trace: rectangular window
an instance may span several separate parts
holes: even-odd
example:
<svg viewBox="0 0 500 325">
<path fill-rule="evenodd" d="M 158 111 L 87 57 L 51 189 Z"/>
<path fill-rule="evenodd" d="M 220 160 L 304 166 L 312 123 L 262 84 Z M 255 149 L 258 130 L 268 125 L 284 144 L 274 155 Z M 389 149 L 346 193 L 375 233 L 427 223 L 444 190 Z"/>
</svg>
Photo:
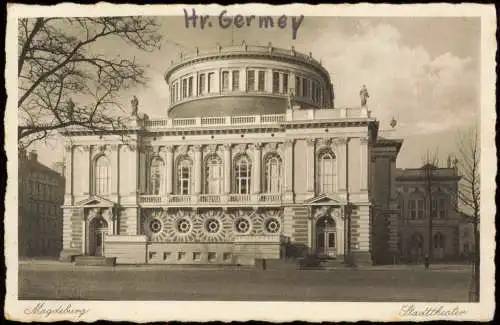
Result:
<svg viewBox="0 0 500 325">
<path fill-rule="evenodd" d="M 201 259 L 201 252 L 193 252 L 193 260 L 196 261 L 200 261 Z"/>
<path fill-rule="evenodd" d="M 335 242 L 335 233 L 331 232 L 333 233 L 328 233 L 328 248 L 334 248 L 336 247 Z"/>
<path fill-rule="evenodd" d="M 248 70 L 247 73 L 247 90 L 250 91 L 255 91 L 255 71 L 253 70 Z"/>
<path fill-rule="evenodd" d="M 232 71 L 232 90 L 235 91 L 239 90 L 239 71 Z"/>
<path fill-rule="evenodd" d="M 169 252 L 164 252 L 163 255 L 163 260 L 167 260 L 170 259 L 171 253 Z"/>
<path fill-rule="evenodd" d="M 187 96 L 187 79 L 183 79 L 182 82 L 182 99 L 185 99 Z"/>
<path fill-rule="evenodd" d="M 178 254 L 177 259 L 179 260 L 183 260 L 185 257 L 186 253 L 184 252 L 178 252 Z"/>
<path fill-rule="evenodd" d="M 216 260 L 216 253 L 214 252 L 208 252 L 208 261 L 211 262 L 212 262 Z"/>
<path fill-rule="evenodd" d="M 207 79 L 208 85 L 208 92 L 211 93 L 215 92 L 215 73 L 208 73 L 208 81 Z"/>
<path fill-rule="evenodd" d="M 309 95 L 309 80 L 307 79 L 303 79 L 302 82 L 302 88 L 303 86 L 302 95 L 304 97 L 308 97 Z"/>
<path fill-rule="evenodd" d="M 439 217 L 442 218 L 446 218 L 446 212 L 445 199 L 443 198 L 442 197 L 439 201 Z"/>
<path fill-rule="evenodd" d="M 424 201 L 422 200 L 418 200 L 418 219 L 423 219 L 424 217 L 424 212 L 425 208 Z"/>
<path fill-rule="evenodd" d="M 229 72 L 227 71 L 223 71 L 222 74 L 222 91 L 228 91 L 229 89 Z"/>
<path fill-rule="evenodd" d="M 264 91 L 265 89 L 265 71 L 259 71 L 258 74 L 258 90 L 260 91 Z"/>
<path fill-rule="evenodd" d="M 198 93 L 199 95 L 203 95 L 205 92 L 205 74 L 200 74 L 199 76 Z"/>
<path fill-rule="evenodd" d="M 283 94 L 287 94 L 288 92 L 288 74 L 286 73 L 285 72 L 282 76 L 282 92 Z"/>
<path fill-rule="evenodd" d="M 277 94 L 278 92 L 279 94 L 279 89 L 280 81 L 279 83 L 280 73 L 278 72 L 273 72 L 273 93 Z"/>
<path fill-rule="evenodd" d="M 193 77 L 189 77 L 188 82 L 188 97 L 192 97 L 193 95 Z"/>
<path fill-rule="evenodd" d="M 223 260 L 226 261 L 226 262 L 231 260 L 232 256 L 232 254 L 228 252 L 224 252 L 226 253 L 223 253 Z"/>
<path fill-rule="evenodd" d="M 415 200 L 412 200 L 408 201 L 408 212 L 409 219 L 414 220 L 416 219 L 416 202 Z"/>
<path fill-rule="evenodd" d="M 301 97 L 302 95 L 302 94 L 301 78 L 298 76 L 297 76 L 295 78 L 295 84 L 296 94 L 294 94 L 298 97 Z"/>
</svg>

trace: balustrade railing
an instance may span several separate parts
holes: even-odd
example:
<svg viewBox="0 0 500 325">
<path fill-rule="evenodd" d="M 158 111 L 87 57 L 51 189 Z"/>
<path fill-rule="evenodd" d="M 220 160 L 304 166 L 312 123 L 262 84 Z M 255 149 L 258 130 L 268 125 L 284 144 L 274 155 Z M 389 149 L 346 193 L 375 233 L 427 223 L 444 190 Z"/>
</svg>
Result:
<svg viewBox="0 0 500 325">
<path fill-rule="evenodd" d="M 199 196 L 199 202 L 202 203 L 220 203 L 221 201 L 221 196 L 218 194 L 203 194 Z"/>
<path fill-rule="evenodd" d="M 245 203 L 245 202 L 258 204 L 259 203 L 279 203 L 282 199 L 282 195 L 278 193 L 264 193 L 254 196 L 247 194 L 231 194 L 227 195 L 213 194 L 187 195 L 172 195 L 168 196 L 158 195 L 141 195 L 138 201 L 142 204 L 167 204 L 171 203 L 180 204 L 193 204 L 197 203 L 201 204 L 240 203 Z"/>
<path fill-rule="evenodd" d="M 250 202 L 252 198 L 250 194 L 229 194 L 228 201 L 231 202 Z"/>
</svg>

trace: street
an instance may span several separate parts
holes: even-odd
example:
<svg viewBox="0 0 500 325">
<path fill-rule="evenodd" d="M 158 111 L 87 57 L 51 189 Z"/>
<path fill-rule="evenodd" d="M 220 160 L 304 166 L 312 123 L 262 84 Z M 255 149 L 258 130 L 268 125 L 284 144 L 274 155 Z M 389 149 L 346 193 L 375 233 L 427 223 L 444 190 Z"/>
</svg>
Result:
<svg viewBox="0 0 500 325">
<path fill-rule="evenodd" d="M 470 266 L 463 265 L 426 270 L 419 266 L 385 267 L 371 267 L 366 269 L 298 270 L 219 269 L 187 268 L 168 268 L 157 266 L 77 267 L 69 263 L 37 264 L 21 263 L 19 267 L 19 299 L 38 299 L 49 300 L 59 299 L 94 300 L 185 300 L 280 301 L 368 301 L 379 302 L 406 301 L 467 302 L 471 276 Z"/>
</svg>

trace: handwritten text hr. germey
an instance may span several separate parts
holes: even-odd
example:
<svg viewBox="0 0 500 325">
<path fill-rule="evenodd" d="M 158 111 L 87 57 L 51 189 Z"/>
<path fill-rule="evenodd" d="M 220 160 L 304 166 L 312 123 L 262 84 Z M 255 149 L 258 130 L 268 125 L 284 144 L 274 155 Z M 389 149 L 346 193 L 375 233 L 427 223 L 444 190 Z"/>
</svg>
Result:
<svg viewBox="0 0 500 325">
<path fill-rule="evenodd" d="M 292 35 L 292 40 L 296 39 L 298 30 L 304 18 L 303 14 L 298 17 L 289 17 L 285 15 L 278 16 L 280 17 L 248 15 L 242 15 L 238 14 L 233 16 L 228 15 L 227 10 L 223 10 L 218 16 L 218 24 L 216 25 L 212 21 L 212 17 L 208 15 L 197 15 L 194 8 L 191 14 L 184 8 L 185 26 L 187 28 L 199 26 L 200 29 L 211 28 L 217 25 L 221 28 L 226 29 L 233 26 L 237 28 L 248 27 L 252 26 L 256 22 L 259 28 L 265 29 L 272 28 L 277 28 L 284 29 L 291 25 Z"/>
</svg>

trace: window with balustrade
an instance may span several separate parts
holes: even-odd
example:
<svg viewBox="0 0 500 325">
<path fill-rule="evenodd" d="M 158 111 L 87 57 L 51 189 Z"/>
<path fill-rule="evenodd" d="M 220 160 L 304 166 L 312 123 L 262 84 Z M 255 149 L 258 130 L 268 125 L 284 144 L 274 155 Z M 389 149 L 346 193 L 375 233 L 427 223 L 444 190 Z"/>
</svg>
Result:
<svg viewBox="0 0 500 325">
<path fill-rule="evenodd" d="M 111 176 L 110 171 L 110 166 L 108 158 L 104 155 L 100 155 L 95 161 L 94 166 L 94 193 L 98 195 L 109 195 L 110 193 Z"/>
<path fill-rule="evenodd" d="M 267 193 L 281 193 L 282 166 L 282 162 L 280 157 L 276 154 L 271 154 L 266 156 L 265 161 L 264 179 L 265 191 Z"/>
<path fill-rule="evenodd" d="M 154 157 L 151 161 L 150 165 L 148 183 L 148 194 L 153 195 L 161 195 L 162 184 L 165 184 L 164 179 L 165 169 L 163 160 L 159 157 Z"/>
<path fill-rule="evenodd" d="M 336 158 L 334 154 L 329 150 L 320 153 L 318 157 L 318 178 L 317 176 L 318 184 L 318 193 L 334 193 L 336 189 Z"/>
<path fill-rule="evenodd" d="M 221 159 L 217 154 L 212 154 L 206 159 L 205 168 L 205 176 L 206 180 L 205 185 L 205 194 L 221 194 L 223 191 L 223 164 Z"/>
<path fill-rule="evenodd" d="M 240 155 L 235 159 L 234 166 L 234 188 L 236 194 L 250 194 L 251 176 L 251 162 L 249 158 L 245 155 Z"/>
<path fill-rule="evenodd" d="M 177 166 L 177 193 L 181 195 L 191 195 L 192 179 L 192 162 L 188 157 L 183 157 L 179 159 Z"/>
</svg>

